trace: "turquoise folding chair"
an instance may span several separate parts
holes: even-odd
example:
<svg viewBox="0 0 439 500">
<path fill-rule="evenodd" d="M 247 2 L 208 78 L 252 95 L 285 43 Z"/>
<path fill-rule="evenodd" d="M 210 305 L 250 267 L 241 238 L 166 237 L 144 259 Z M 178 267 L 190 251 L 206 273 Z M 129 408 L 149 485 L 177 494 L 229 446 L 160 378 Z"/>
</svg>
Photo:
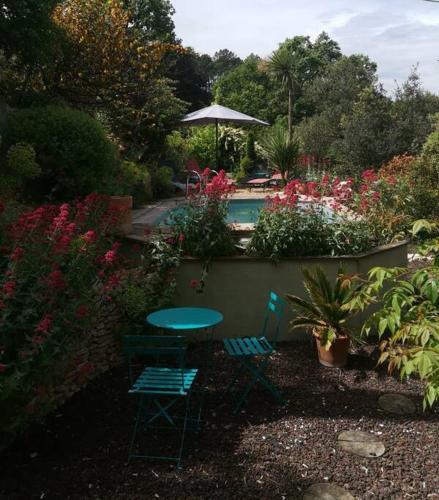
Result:
<svg viewBox="0 0 439 500">
<path fill-rule="evenodd" d="M 190 398 L 193 384 L 198 370 L 185 368 L 186 352 L 186 339 L 182 336 L 148 336 L 132 335 L 123 337 L 123 349 L 128 361 L 130 385 L 129 393 L 140 396 L 137 415 L 130 446 L 128 460 L 135 458 L 142 458 L 175 461 L 180 470 L 187 424 L 190 417 Z M 180 435 L 179 453 L 175 456 L 160 456 L 134 453 L 139 427 L 141 423 L 146 429 L 169 428 L 175 429 Z M 139 358 L 148 358 L 154 361 L 154 366 L 143 367 L 134 382 L 135 370 L 142 366 L 139 362 Z M 170 410 L 174 408 L 180 400 L 185 400 L 185 403 L 182 416 L 171 414 Z M 164 421 L 165 426 L 155 425 L 159 421 Z"/>
<path fill-rule="evenodd" d="M 251 337 L 224 339 L 223 342 L 226 353 L 241 362 L 237 372 L 232 378 L 227 388 L 230 392 L 238 380 L 239 373 L 245 369 L 249 374 L 250 379 L 236 403 L 234 411 L 235 413 L 239 412 L 247 397 L 252 388 L 259 382 L 265 389 L 269 391 L 278 402 L 285 403 L 278 388 L 265 374 L 271 355 L 275 352 L 277 342 L 280 330 L 280 325 L 285 307 L 285 303 L 275 292 L 270 292 L 266 315 L 263 324 L 262 332 L 260 337 Z M 274 335 L 271 343 L 266 337 L 269 326 L 274 326 Z"/>
</svg>

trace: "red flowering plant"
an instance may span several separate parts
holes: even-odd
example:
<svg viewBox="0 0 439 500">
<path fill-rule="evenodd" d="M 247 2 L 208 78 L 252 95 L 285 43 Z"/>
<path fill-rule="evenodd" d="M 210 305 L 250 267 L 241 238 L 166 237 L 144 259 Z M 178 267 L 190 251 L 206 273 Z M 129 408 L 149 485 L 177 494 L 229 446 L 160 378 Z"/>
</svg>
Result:
<svg viewBox="0 0 439 500">
<path fill-rule="evenodd" d="M 352 200 L 351 208 L 361 216 L 368 219 L 370 223 L 372 234 L 378 239 L 391 240 L 394 236 L 407 234 L 410 228 L 411 219 L 410 212 L 410 207 L 413 203 L 413 195 L 408 178 L 403 175 L 394 175 L 387 170 L 377 172 L 372 169 L 367 169 L 362 173 L 359 187 Z"/>
<path fill-rule="evenodd" d="M 211 176 L 211 170 L 207 167 L 203 172 L 201 185 L 196 185 L 191 194 L 184 211 L 177 212 L 172 216 L 171 227 L 175 239 L 181 241 L 182 253 L 204 260 L 203 272 L 198 286 L 194 288 L 198 291 L 202 290 L 211 259 L 218 256 L 231 255 L 234 251 L 234 245 L 232 231 L 227 221 L 228 205 L 228 199 L 234 188 L 227 178 L 225 173 L 222 169 L 217 175 Z"/>
<path fill-rule="evenodd" d="M 110 291 L 119 283 L 117 277 L 119 262 L 118 245 L 114 241 L 110 231 L 117 224 L 118 214 L 108 209 L 107 199 L 93 194 L 73 204 L 46 205 L 23 213 L 11 224 L 0 214 L 0 236 L 2 243 L 0 265 L 0 383 L 0 428 L 2 433 L 0 444 L 19 431 L 29 420 L 31 416 L 42 416 L 53 407 L 55 386 L 65 378 L 65 366 L 71 362 L 75 346 L 94 324 L 98 305 L 101 300 L 111 299 Z M 91 369 L 78 364 L 78 376 L 84 376 L 84 370 L 90 373 Z"/>
<path fill-rule="evenodd" d="M 248 248 L 248 253 L 269 257 L 276 260 L 282 257 L 323 255 L 341 255 L 356 254 L 370 249 L 387 241 L 389 236 L 385 234 L 380 234 L 380 227 L 376 225 L 376 219 L 365 216 L 363 200 L 367 194 L 362 192 L 360 201 L 354 190 L 354 181 L 350 178 L 343 181 L 337 177 L 332 178 L 327 173 L 318 181 L 303 182 L 297 179 L 290 181 L 286 186 L 283 192 L 267 198 L 265 207 L 261 212 Z M 372 234 L 371 224 L 375 225 Z"/>
<path fill-rule="evenodd" d="M 202 292 L 212 257 L 231 255 L 234 251 L 234 243 L 231 228 L 227 221 L 228 205 L 228 199 L 234 188 L 223 170 L 212 176 L 212 171 L 207 167 L 202 174 L 201 183 L 194 187 L 184 211 L 176 212 L 172 217 L 171 226 L 174 239 L 180 243 L 182 253 L 188 255 L 199 258 L 204 261 L 201 278 L 197 280 L 192 280 L 190 286 L 198 292 Z"/>
</svg>

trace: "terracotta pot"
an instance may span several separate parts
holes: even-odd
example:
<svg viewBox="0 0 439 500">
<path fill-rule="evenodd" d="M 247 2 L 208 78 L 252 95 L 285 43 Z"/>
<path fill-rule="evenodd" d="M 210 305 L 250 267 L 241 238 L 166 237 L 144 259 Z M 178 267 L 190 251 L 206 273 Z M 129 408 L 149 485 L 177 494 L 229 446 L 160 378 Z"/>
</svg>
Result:
<svg viewBox="0 0 439 500">
<path fill-rule="evenodd" d="M 132 196 L 110 196 L 109 204 L 109 208 L 117 210 L 120 214 L 120 220 L 116 230 L 118 233 L 124 235 L 132 233 L 132 214 L 133 200 Z"/>
<path fill-rule="evenodd" d="M 316 341 L 317 349 L 318 353 L 319 361 L 323 366 L 337 368 L 344 367 L 347 363 L 350 340 L 349 336 L 342 337 L 338 337 L 332 344 L 328 351 L 321 344 L 318 334 L 314 334 Z"/>
</svg>

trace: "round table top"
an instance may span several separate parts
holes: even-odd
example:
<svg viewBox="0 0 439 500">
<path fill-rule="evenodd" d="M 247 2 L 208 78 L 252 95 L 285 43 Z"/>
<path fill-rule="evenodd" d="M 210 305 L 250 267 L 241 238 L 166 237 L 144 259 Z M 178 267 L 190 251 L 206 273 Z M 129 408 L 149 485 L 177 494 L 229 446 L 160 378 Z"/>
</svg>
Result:
<svg viewBox="0 0 439 500">
<path fill-rule="evenodd" d="M 201 308 L 181 307 L 179 308 L 175 308 L 165 309 L 149 314 L 146 319 L 147 323 L 160 328 L 175 330 L 194 330 L 207 328 L 215 326 L 223 321 L 223 315 L 219 312 L 215 310 L 206 308 Z"/>
</svg>

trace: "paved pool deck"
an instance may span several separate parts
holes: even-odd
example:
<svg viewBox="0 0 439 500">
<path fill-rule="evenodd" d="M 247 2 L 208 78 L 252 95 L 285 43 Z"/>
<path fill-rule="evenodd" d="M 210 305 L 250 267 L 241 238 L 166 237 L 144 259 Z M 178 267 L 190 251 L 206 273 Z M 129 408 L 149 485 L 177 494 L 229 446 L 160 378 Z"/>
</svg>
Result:
<svg viewBox="0 0 439 500">
<path fill-rule="evenodd" d="M 143 234 L 145 230 L 150 230 L 156 227 L 156 220 L 171 209 L 173 209 L 186 202 L 186 199 L 183 195 L 178 197 L 170 198 L 156 201 L 148 205 L 132 211 L 133 223 L 133 233 L 137 235 Z M 263 199 L 269 195 L 275 194 L 273 190 L 264 190 L 256 189 L 252 190 L 244 189 L 238 189 L 230 195 L 230 199 Z M 232 225 L 234 231 L 242 232 L 246 232 L 250 231 L 254 228 L 254 224 L 250 223 L 236 223 Z"/>
</svg>

